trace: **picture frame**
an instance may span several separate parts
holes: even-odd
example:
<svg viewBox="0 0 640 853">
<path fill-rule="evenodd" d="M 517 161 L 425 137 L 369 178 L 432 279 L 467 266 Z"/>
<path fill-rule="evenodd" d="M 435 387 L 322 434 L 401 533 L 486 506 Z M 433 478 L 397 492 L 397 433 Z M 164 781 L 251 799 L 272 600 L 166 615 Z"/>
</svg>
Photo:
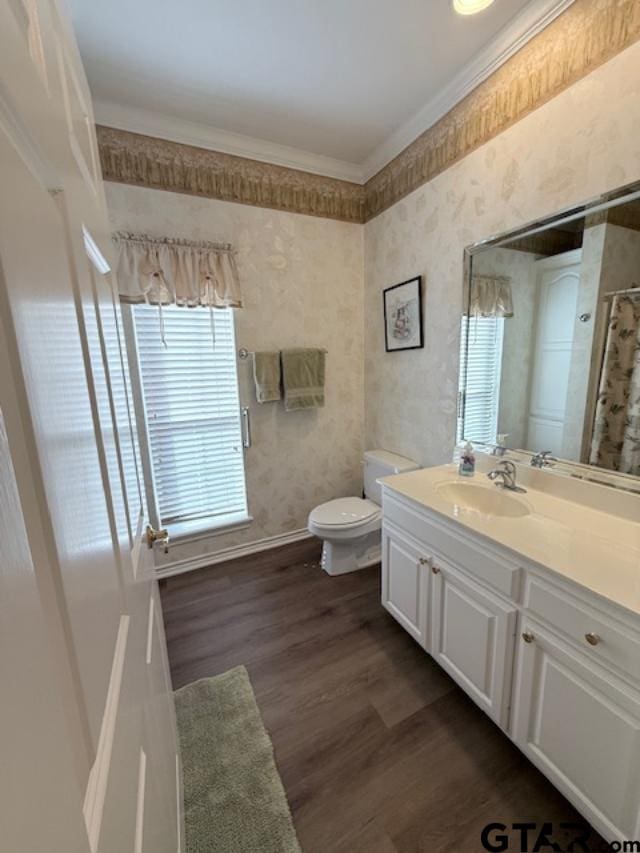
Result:
<svg viewBox="0 0 640 853">
<path fill-rule="evenodd" d="M 385 331 L 385 348 L 386 352 L 402 351 L 423 348 L 424 342 L 422 306 L 422 276 L 420 275 L 383 290 L 384 327 Z"/>
</svg>

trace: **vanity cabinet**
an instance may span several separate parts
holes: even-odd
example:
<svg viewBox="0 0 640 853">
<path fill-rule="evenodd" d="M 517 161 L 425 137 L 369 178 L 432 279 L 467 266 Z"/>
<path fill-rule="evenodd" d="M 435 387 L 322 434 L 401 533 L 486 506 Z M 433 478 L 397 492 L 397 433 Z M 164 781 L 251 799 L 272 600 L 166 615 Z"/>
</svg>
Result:
<svg viewBox="0 0 640 853">
<path fill-rule="evenodd" d="M 607 838 L 637 839 L 640 834 L 640 696 L 637 691 L 530 617 L 522 621 L 514 695 L 513 738 L 522 751 Z"/>
<path fill-rule="evenodd" d="M 386 488 L 383 494 L 382 602 L 387 610 L 505 732 L 608 841 L 640 838 L 640 625 L 637 619 L 600 597 L 483 536 Z"/>
<path fill-rule="evenodd" d="M 419 644 L 427 650 L 428 644 L 428 600 L 429 570 L 431 560 L 422 544 L 392 524 L 385 523 L 382 536 L 383 565 L 382 578 L 382 604 Z"/>
<path fill-rule="evenodd" d="M 480 707 L 501 726 L 506 727 L 509 705 L 515 628 L 517 609 L 440 560 L 432 563 L 431 625 L 432 629 L 431 654 L 456 682 L 471 695 Z"/>
</svg>

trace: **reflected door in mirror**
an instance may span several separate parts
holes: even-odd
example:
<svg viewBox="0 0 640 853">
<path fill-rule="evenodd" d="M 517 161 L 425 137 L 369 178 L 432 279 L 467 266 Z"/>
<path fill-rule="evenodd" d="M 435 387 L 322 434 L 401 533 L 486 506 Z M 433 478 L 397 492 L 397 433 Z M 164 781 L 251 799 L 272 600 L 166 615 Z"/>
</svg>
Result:
<svg viewBox="0 0 640 853">
<path fill-rule="evenodd" d="M 580 279 L 580 249 L 550 259 L 537 262 L 538 270 L 537 292 L 538 304 L 531 387 L 526 447 L 532 450 L 548 450 L 558 456 L 562 455 L 567 409 L 567 400 L 573 345 L 577 298 Z"/>
</svg>

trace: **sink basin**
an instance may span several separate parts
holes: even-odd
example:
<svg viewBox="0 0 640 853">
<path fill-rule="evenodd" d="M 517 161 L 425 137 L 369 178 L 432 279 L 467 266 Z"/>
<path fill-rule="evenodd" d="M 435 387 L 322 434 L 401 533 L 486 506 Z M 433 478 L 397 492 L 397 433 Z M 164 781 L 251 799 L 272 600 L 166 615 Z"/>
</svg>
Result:
<svg viewBox="0 0 640 853">
<path fill-rule="evenodd" d="M 527 504 L 513 494 L 493 486 L 484 486 L 455 481 L 442 483 L 436 487 L 436 491 L 439 496 L 461 510 L 475 512 L 487 516 L 517 518 L 530 514 L 530 509 Z"/>
</svg>

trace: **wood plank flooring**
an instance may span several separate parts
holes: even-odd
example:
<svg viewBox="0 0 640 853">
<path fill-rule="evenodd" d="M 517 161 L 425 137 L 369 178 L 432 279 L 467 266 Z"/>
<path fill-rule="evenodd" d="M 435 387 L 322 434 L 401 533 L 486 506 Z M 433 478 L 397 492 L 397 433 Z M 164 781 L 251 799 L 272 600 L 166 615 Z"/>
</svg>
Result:
<svg viewBox="0 0 640 853">
<path fill-rule="evenodd" d="M 304 853 L 473 853 L 484 850 L 479 832 L 488 822 L 584 822 L 564 798 L 386 612 L 380 605 L 378 567 L 331 579 L 318 567 L 319 545 L 308 541 L 169 579 L 160 585 L 174 688 L 244 663 L 248 670 L 266 728 L 272 737 L 277 762 Z M 511 832 L 509 851 L 520 851 L 519 833 Z"/>
</svg>

